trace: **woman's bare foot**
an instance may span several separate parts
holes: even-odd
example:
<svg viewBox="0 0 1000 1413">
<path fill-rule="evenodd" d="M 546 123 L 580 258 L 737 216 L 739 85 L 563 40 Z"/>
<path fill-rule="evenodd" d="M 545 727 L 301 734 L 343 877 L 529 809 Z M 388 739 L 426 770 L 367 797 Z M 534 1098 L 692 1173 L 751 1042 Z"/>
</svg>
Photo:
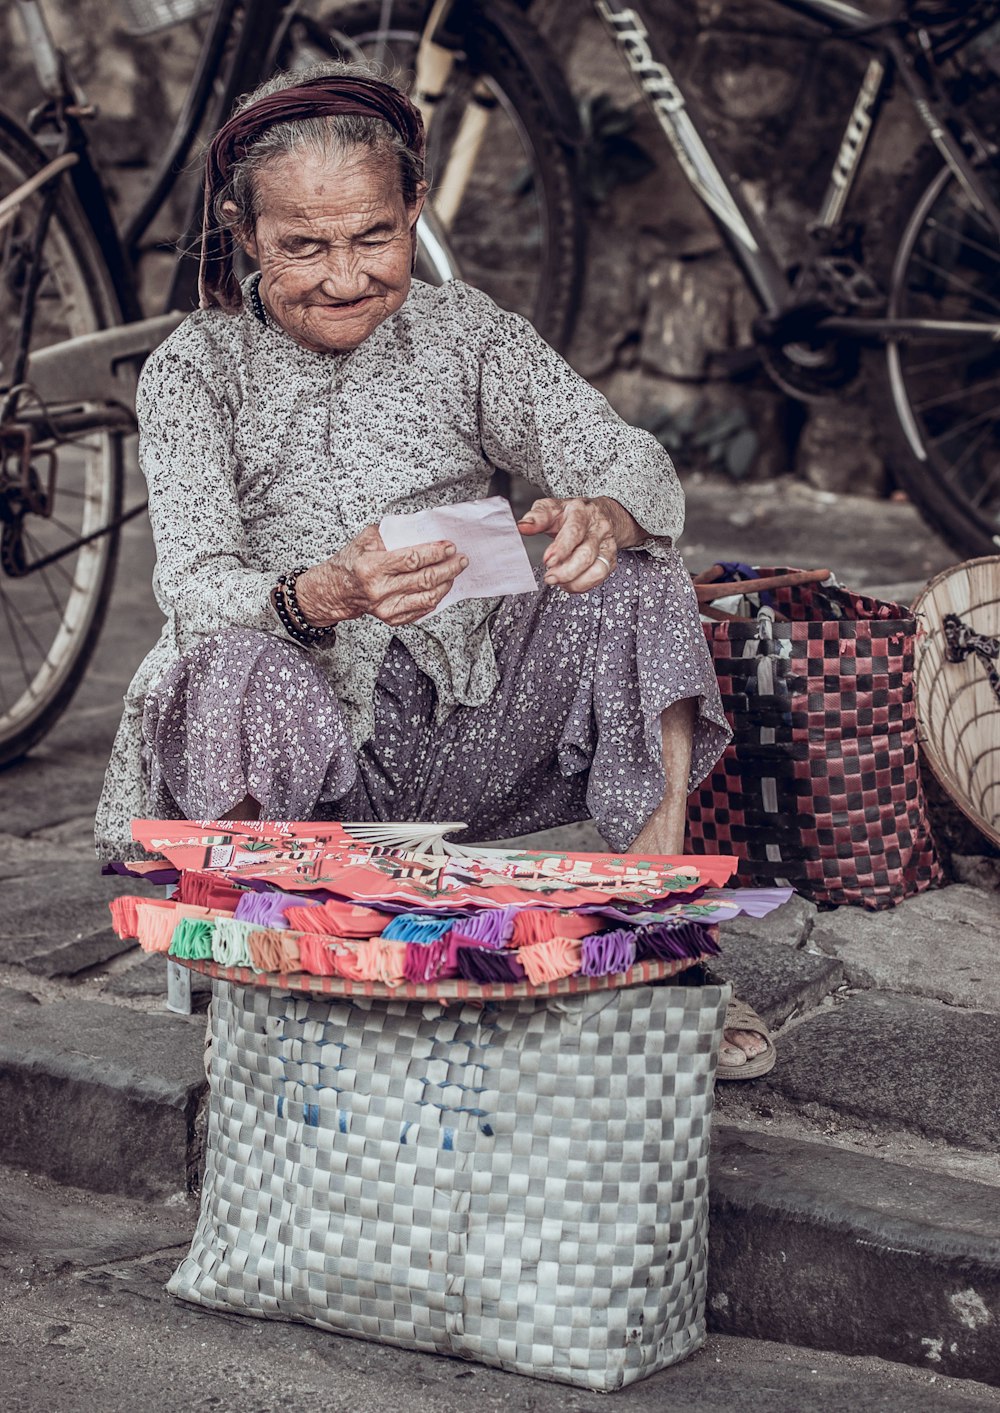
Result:
<svg viewBox="0 0 1000 1413">
<path fill-rule="evenodd" d="M 746 1064 L 748 1060 L 764 1052 L 767 1043 L 762 1036 L 751 1031 L 726 1030 L 720 1052 L 720 1063 L 734 1068 Z"/>
</svg>

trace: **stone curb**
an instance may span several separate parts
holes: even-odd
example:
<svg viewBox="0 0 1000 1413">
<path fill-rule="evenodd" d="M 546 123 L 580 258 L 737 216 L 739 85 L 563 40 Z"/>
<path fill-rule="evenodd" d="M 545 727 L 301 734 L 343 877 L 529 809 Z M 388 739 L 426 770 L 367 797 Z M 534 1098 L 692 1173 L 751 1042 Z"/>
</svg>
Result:
<svg viewBox="0 0 1000 1413">
<path fill-rule="evenodd" d="M 872 1158 L 825 1145 L 717 1126 L 712 1139 L 709 1327 L 718 1332 L 774 1340 L 852 1355 L 872 1355 L 929 1369 L 938 1374 L 1000 1385 L 1000 1199 L 996 1188 Z"/>
<path fill-rule="evenodd" d="M 20 994 L 6 992 L 0 998 L 0 1118 L 5 1162 L 81 1188 L 142 1198 L 164 1198 L 189 1190 L 198 1161 L 198 1116 L 206 1088 L 201 1063 L 203 1024 L 82 1000 L 41 1005 Z"/>
</svg>

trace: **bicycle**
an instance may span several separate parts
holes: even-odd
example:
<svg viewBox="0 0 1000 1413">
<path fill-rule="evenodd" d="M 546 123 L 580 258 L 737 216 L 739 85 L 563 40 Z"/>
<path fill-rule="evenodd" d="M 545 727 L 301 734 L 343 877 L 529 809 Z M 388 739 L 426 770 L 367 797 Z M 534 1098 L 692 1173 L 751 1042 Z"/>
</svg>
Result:
<svg viewBox="0 0 1000 1413">
<path fill-rule="evenodd" d="M 0 765 L 21 756 L 53 726 L 79 684 L 98 636 L 112 587 L 120 527 L 146 506 L 123 507 L 123 441 L 134 429 L 134 383 L 140 362 L 196 304 L 196 260 L 178 261 L 162 314 L 145 318 L 138 296 L 134 267 L 148 232 L 183 174 L 199 134 L 215 130 L 230 113 L 235 98 L 278 69 L 294 69 L 319 58 L 358 56 L 360 45 L 289 0 L 217 0 L 211 8 L 190 90 L 140 208 L 119 233 L 85 128 L 94 111 L 51 37 L 39 0 L 16 0 L 44 98 L 24 126 L 0 111 Z M 451 75 L 449 92 L 425 96 L 429 161 L 449 178 L 447 223 L 428 208 L 419 225 L 418 275 L 439 282 L 463 271 L 528 316 L 553 343 L 564 343 L 578 293 L 581 223 L 568 160 L 576 141 L 575 110 L 557 67 L 515 6 L 469 6 L 465 14 L 462 64 L 437 64 L 437 73 Z M 202 0 L 128 0 L 140 27 L 170 23 L 206 8 Z M 488 182 L 479 180 L 460 150 L 476 151 L 486 128 L 504 138 Z M 192 191 L 184 247 L 195 247 L 200 226 L 200 191 Z M 481 237 L 486 211 L 500 226 L 501 246 L 484 247 Z M 558 281 L 541 278 L 552 264 L 565 271 Z M 468 143 L 476 119 L 480 136 Z"/>
</svg>

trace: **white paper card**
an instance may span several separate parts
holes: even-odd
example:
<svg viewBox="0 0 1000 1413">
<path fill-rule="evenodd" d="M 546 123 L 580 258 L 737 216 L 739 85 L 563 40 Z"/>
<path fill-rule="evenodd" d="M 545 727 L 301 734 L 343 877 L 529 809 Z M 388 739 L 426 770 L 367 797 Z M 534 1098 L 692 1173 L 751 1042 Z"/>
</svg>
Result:
<svg viewBox="0 0 1000 1413">
<path fill-rule="evenodd" d="M 518 531 L 509 502 L 504 497 L 497 496 L 477 501 L 443 506 L 410 514 L 384 516 L 379 527 L 385 549 L 394 550 L 441 540 L 454 543 L 459 553 L 469 558 L 468 567 L 457 577 L 448 593 L 438 606 L 424 617 L 431 618 L 451 604 L 470 598 L 494 597 L 535 591 L 537 587 L 522 537 Z"/>
</svg>

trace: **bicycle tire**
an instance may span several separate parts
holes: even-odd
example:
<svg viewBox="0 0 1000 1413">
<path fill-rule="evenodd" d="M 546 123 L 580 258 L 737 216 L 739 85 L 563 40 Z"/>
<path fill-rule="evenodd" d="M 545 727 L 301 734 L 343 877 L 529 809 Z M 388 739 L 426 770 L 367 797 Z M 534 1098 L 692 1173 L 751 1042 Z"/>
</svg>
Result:
<svg viewBox="0 0 1000 1413">
<path fill-rule="evenodd" d="M 928 524 L 962 559 L 996 553 L 1000 542 L 1000 393 L 1000 345 L 972 337 L 966 342 L 940 345 L 894 342 L 867 357 L 876 374 L 873 384 L 876 417 L 890 470 Z M 888 294 L 888 317 L 965 318 L 969 323 L 996 322 L 1000 314 L 1000 297 L 983 287 L 1000 272 L 1000 241 L 983 222 L 936 149 L 925 148 L 916 156 L 893 205 L 899 216 L 886 226 L 872 260 Z M 984 173 L 994 194 L 1000 196 L 1000 164 L 995 157 Z"/>
<path fill-rule="evenodd" d="M 117 527 L 55 565 L 21 579 L 0 572 L 0 767 L 20 758 L 49 731 L 67 707 L 82 680 L 104 620 L 115 574 L 120 533 Z M 115 289 L 95 238 L 66 178 L 60 179 L 43 253 L 45 280 L 37 298 L 38 315 L 32 350 L 71 335 L 91 332 L 122 322 Z M 31 535 L 46 553 L 61 547 L 54 530 L 80 499 L 80 527 L 61 532 L 63 547 L 78 536 L 115 523 L 121 513 L 123 489 L 123 433 L 102 428 L 77 445 L 60 444 L 62 486 L 58 472 L 52 518 L 31 516 Z M 29 179 L 49 159 L 16 121 L 0 111 L 0 195 Z M 8 328 L 1 319 L 8 296 L 16 293 L 18 216 L 0 235 L 0 341 Z M 25 605 L 34 616 L 34 628 L 18 643 L 17 624 L 24 621 Z M 43 613 L 55 622 L 53 634 L 41 644 Z M 71 579 L 61 608 L 56 583 Z M 2 387 L 4 345 L 0 342 L 0 383 Z M 51 611 L 39 606 L 43 602 L 43 598 L 53 604 Z M 43 659 L 34 667 L 34 655 Z"/>
<path fill-rule="evenodd" d="M 527 315 L 543 338 L 562 352 L 569 344 L 578 310 L 585 261 L 585 223 L 577 173 L 578 149 L 571 129 L 576 120 L 574 104 L 562 74 L 541 37 L 522 14 L 503 3 L 467 5 L 462 12 L 464 60 L 469 76 L 484 76 L 496 94 L 505 119 L 517 129 L 530 167 L 530 184 L 537 195 L 542 247 L 536 257 L 529 248 L 530 231 L 517 223 L 516 212 L 498 210 L 514 202 L 482 203 L 491 225 L 507 216 L 507 238 L 486 242 L 479 257 L 473 233 L 462 224 L 485 230 L 486 222 L 478 222 L 475 205 L 464 217 L 461 210 L 450 240 L 463 278 L 485 289 L 498 303 Z M 381 10 L 380 0 L 357 0 L 321 14 L 330 37 L 329 53 L 351 59 L 353 53 L 338 48 L 337 36 L 345 36 L 370 57 L 378 39 Z M 412 75 L 412 61 L 428 7 L 422 0 L 398 0 L 394 3 L 386 56 L 392 69 Z M 532 298 L 511 299 L 508 269 L 519 264 L 531 266 L 534 273 Z M 492 151 L 510 139 L 490 139 Z M 530 50 L 533 56 L 531 67 L 521 56 Z M 535 77 L 544 74 L 544 87 Z"/>
</svg>

